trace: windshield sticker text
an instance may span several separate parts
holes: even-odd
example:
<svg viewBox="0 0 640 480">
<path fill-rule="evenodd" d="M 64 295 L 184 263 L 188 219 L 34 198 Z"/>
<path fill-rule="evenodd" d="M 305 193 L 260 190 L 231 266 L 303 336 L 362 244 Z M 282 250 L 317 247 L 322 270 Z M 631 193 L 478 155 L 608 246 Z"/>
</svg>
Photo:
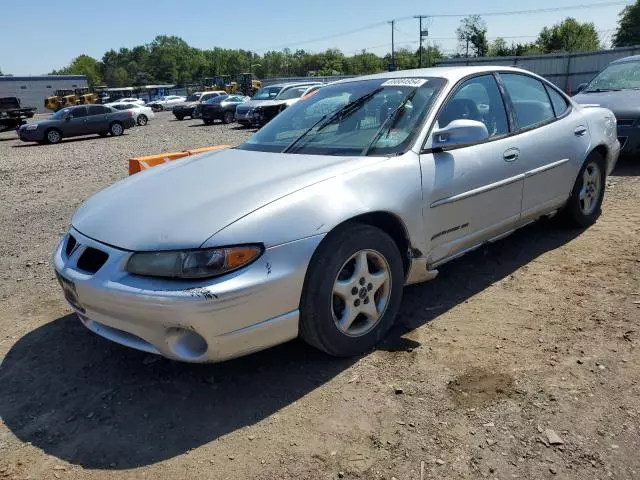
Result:
<svg viewBox="0 0 640 480">
<path fill-rule="evenodd" d="M 384 87 L 390 86 L 393 87 L 395 86 L 398 87 L 398 86 L 409 87 L 419 87 L 423 85 L 429 81 L 427 79 L 417 78 L 399 78 L 395 79 L 391 79 L 384 82 L 379 86 Z"/>
</svg>

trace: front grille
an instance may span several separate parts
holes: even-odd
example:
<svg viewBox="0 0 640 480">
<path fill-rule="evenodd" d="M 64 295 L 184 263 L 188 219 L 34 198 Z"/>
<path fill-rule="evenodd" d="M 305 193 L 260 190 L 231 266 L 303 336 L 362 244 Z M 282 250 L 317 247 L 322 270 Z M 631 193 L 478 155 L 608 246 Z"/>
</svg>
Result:
<svg viewBox="0 0 640 480">
<path fill-rule="evenodd" d="M 78 268 L 89 273 L 96 273 L 106 262 L 108 258 L 108 254 L 106 253 L 91 247 L 87 247 L 80 257 L 77 264 Z"/>
<path fill-rule="evenodd" d="M 634 125 L 636 120 L 634 119 L 617 119 L 617 125 L 619 126 L 626 127 L 630 127 Z"/>
<path fill-rule="evenodd" d="M 238 106 L 236 109 L 236 113 L 241 114 L 245 114 L 249 112 L 250 108 L 251 107 L 244 107 Z"/>
<path fill-rule="evenodd" d="M 77 243 L 76 238 L 69 234 L 65 248 L 65 253 L 68 257 L 69 256 L 75 247 Z"/>
</svg>

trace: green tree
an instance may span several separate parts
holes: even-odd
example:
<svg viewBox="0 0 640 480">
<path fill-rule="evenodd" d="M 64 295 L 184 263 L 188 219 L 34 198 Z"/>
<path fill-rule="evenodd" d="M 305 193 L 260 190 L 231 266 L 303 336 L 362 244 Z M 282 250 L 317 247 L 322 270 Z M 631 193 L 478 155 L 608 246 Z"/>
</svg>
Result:
<svg viewBox="0 0 640 480">
<path fill-rule="evenodd" d="M 536 43 L 537 43 L 543 53 L 547 53 L 563 51 L 566 52 L 591 51 L 600 50 L 600 43 L 594 23 L 581 23 L 573 18 L 569 17 L 561 22 L 551 27 L 544 27 L 540 33 Z"/>
<path fill-rule="evenodd" d="M 51 74 L 64 75 L 86 75 L 89 86 L 91 87 L 102 84 L 101 69 L 101 65 L 97 60 L 87 55 L 83 54 L 73 59 L 70 65 L 59 70 L 51 72 Z"/>
<path fill-rule="evenodd" d="M 478 15 L 471 15 L 462 19 L 459 26 L 456 31 L 456 35 L 459 42 L 459 47 L 465 56 L 469 55 L 479 57 L 486 56 L 489 49 L 489 46 L 486 34 L 487 30 L 486 22 Z"/>
<path fill-rule="evenodd" d="M 498 36 L 489 46 L 488 53 L 487 55 L 491 57 L 502 56 L 511 56 L 515 55 L 514 50 L 516 49 L 512 46 L 508 46 L 504 38 Z"/>
<path fill-rule="evenodd" d="M 618 28 L 613 38 L 613 46 L 616 47 L 635 45 L 640 43 L 640 0 L 636 0 L 636 3 L 627 6 L 621 11 L 618 23 Z"/>
</svg>

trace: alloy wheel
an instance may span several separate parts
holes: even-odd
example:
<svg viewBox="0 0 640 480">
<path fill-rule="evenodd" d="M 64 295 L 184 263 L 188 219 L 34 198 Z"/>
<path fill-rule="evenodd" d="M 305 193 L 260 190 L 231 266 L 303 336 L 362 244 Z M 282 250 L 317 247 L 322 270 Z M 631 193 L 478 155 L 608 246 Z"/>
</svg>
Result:
<svg viewBox="0 0 640 480">
<path fill-rule="evenodd" d="M 590 162 L 585 169 L 583 173 L 583 178 L 582 187 L 579 193 L 579 203 L 581 212 L 587 216 L 592 214 L 597 207 L 602 187 L 600 167 L 594 162 Z"/>
</svg>

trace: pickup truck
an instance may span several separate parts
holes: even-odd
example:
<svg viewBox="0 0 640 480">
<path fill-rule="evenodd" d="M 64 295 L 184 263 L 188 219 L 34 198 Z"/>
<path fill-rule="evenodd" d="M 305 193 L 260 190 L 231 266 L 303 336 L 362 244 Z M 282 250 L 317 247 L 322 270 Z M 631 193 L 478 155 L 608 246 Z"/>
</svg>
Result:
<svg viewBox="0 0 640 480">
<path fill-rule="evenodd" d="M 0 99 L 0 132 L 15 129 L 26 122 L 26 120 L 33 117 L 37 109 L 32 107 L 22 108 L 19 99 L 15 97 L 4 97 Z"/>
</svg>

